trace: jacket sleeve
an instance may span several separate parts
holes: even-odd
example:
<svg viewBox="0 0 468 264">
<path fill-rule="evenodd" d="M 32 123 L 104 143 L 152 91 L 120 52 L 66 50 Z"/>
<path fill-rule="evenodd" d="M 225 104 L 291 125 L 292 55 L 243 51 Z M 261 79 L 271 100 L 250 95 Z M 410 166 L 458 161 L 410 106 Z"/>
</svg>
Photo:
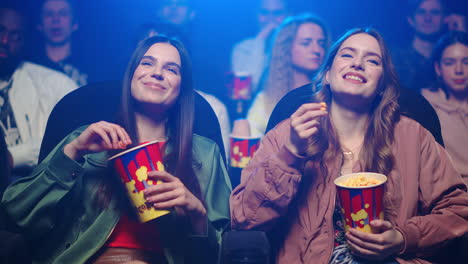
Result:
<svg viewBox="0 0 468 264">
<path fill-rule="evenodd" d="M 302 176 L 300 169 L 304 163 L 304 158 L 295 156 L 285 148 L 284 143 L 288 140 L 290 127 L 290 121 L 288 118 L 272 130 L 264 137 L 257 151 L 247 167 L 242 171 L 241 182 L 239 186 L 235 188 L 230 199 L 232 223 L 232 229 L 255 229 L 267 231 L 275 224 L 278 219 L 288 213 L 288 207 L 297 192 Z"/>
<path fill-rule="evenodd" d="M 67 212 L 74 209 L 67 207 L 67 200 L 74 199 L 73 192 L 77 191 L 77 184 L 84 170 L 80 164 L 66 156 L 63 152 L 63 147 L 77 136 L 80 132 L 74 132 L 60 143 L 52 152 L 33 172 L 30 176 L 22 178 L 13 183 L 5 190 L 2 201 L 2 205 L 11 219 L 33 239 L 40 238 L 53 229 L 56 224 L 57 218 L 62 218 Z"/>
<path fill-rule="evenodd" d="M 437 144 L 432 136 L 425 130 L 421 129 L 422 139 L 420 153 L 421 157 L 420 164 L 419 187 L 419 215 L 408 219 L 406 223 L 398 228 L 402 233 L 405 238 L 405 242 L 404 253 L 416 252 L 421 253 L 432 251 L 445 245 L 452 239 L 463 236 L 468 230 L 468 195 L 466 192 L 466 187 L 463 182 L 460 175 L 452 165 L 450 158 L 444 148 Z"/>
</svg>

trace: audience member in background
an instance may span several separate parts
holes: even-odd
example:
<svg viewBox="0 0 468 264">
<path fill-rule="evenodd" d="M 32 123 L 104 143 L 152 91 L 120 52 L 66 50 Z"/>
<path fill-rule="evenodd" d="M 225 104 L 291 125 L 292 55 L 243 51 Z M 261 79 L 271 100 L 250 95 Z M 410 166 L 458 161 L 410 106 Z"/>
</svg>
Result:
<svg viewBox="0 0 468 264">
<path fill-rule="evenodd" d="M 260 86 L 260 91 L 254 100 L 248 112 L 247 116 L 251 129 L 251 135 L 264 135 L 268 120 L 277 102 L 286 94 L 290 91 L 306 84 L 310 83 L 315 73 L 322 64 L 330 39 L 329 33 L 323 21 L 318 17 L 308 14 L 301 15 L 287 18 L 278 29 L 274 37 L 267 67 L 263 80 Z"/>
<path fill-rule="evenodd" d="M 246 73 L 252 77 L 252 86 L 254 91 L 255 91 L 259 83 L 266 65 L 267 44 L 271 38 L 274 31 L 286 17 L 288 15 L 287 0 L 256 0 L 258 3 L 257 17 L 258 29 L 257 35 L 241 41 L 234 46 L 231 56 L 231 70 L 235 73 Z"/>
<path fill-rule="evenodd" d="M 40 146 L 48 117 L 53 107 L 63 96 L 77 87 L 75 83 L 65 75 L 39 65 L 24 61 L 23 52 L 26 24 L 25 18 L 19 10 L 12 6 L 0 7 L 0 125 L 10 152 L 13 158 L 14 169 L 13 176 L 23 176 L 29 173 L 31 168 L 36 165 Z"/>
<path fill-rule="evenodd" d="M 422 93 L 435 109 L 441 122 L 442 134 L 444 140 L 445 146 L 451 157 L 455 166 L 464 177 L 465 183 L 468 184 L 468 80 L 468 32 L 452 31 L 442 37 L 434 47 L 433 58 L 433 64 L 437 77 L 438 82 L 436 86 L 421 90 Z"/>
<path fill-rule="evenodd" d="M 180 42 L 163 36 L 155 36 L 142 41 L 135 50 L 129 62 L 122 86 L 121 119 L 117 124 L 102 121 L 75 130 L 59 144 L 29 177 L 22 178 L 8 187 L 3 197 L 2 204 L 9 215 L 28 237 L 32 246 L 34 263 L 131 263 L 216 263 L 222 232 L 229 222 L 228 198 L 231 190 L 227 172 L 218 147 L 212 140 L 193 134 L 194 104 L 190 59 L 187 52 Z M 108 165 L 108 158 L 115 153 L 142 143 L 157 140 L 166 142 L 163 158 L 165 170 L 147 172 L 150 179 L 161 182 L 145 189 L 144 194 L 148 205 L 162 210 L 171 210 L 171 213 L 153 221 L 142 223 L 135 219 L 135 208 L 129 205 L 120 181 L 115 174 L 115 168 Z"/>
<path fill-rule="evenodd" d="M 226 107 L 223 102 L 214 96 L 210 94 L 201 91 L 197 89 L 196 91 L 209 103 L 216 115 L 218 119 L 220 126 L 226 158 L 229 158 L 229 135 L 231 131 L 231 126 L 230 121 L 229 114 Z M 186 39 L 182 32 L 179 31 L 177 27 L 172 24 L 157 22 L 155 23 L 148 23 L 143 25 L 138 36 L 139 41 L 144 39 L 150 37 L 157 35 L 163 35 L 179 39 L 183 43 L 185 44 Z"/>
<path fill-rule="evenodd" d="M 242 174 L 241 184 L 231 193 L 231 203 L 232 228 L 265 230 L 278 240 L 273 245 L 277 263 L 410 263 L 442 262 L 436 259 L 450 242 L 468 232 L 468 195 L 460 175 L 453 166 L 445 149 L 438 144 L 430 133 L 415 121 L 400 115 L 397 99 L 399 86 L 389 53 L 380 35 L 372 29 L 355 29 L 349 31 L 332 46 L 328 56 L 311 87 L 317 91 L 312 102 L 303 105 L 288 119 L 280 123 L 264 137 L 254 157 Z M 366 233 L 353 228 L 345 233 L 334 180 L 340 175 L 361 171 L 381 173 L 387 176 L 383 201 L 385 220 L 374 220 L 369 223 L 375 233 Z"/>
<path fill-rule="evenodd" d="M 176 25 L 183 26 L 188 24 L 192 21 L 195 16 L 195 11 L 191 5 L 191 0 L 162 0 L 158 8 L 157 13 L 158 17 L 164 22 L 170 23 Z"/>
<path fill-rule="evenodd" d="M 184 35 L 189 36 L 191 24 L 196 15 L 196 12 L 193 6 L 192 0 L 162 0 L 158 5 L 156 13 L 157 19 L 161 22 L 171 24 L 177 26 Z M 189 43 L 184 43 L 186 46 L 191 44 Z"/>
<path fill-rule="evenodd" d="M 433 66 L 431 61 L 431 57 L 433 46 L 446 29 L 450 29 L 465 30 L 465 25 L 464 16 L 453 14 L 448 15 L 443 1 L 439 0 L 408 0 L 408 11 L 407 20 L 414 34 L 409 47 L 397 51 L 395 57 L 395 63 L 403 88 L 406 88 L 418 91 L 422 88 L 429 87 L 435 80 L 433 76 Z"/>
<path fill-rule="evenodd" d="M 187 46 L 189 42 L 188 40 L 188 36 L 185 35 L 178 26 L 172 23 L 160 21 L 158 20 L 156 21 L 148 22 L 143 24 L 139 27 L 136 35 L 136 39 L 135 44 L 146 38 L 151 37 L 157 35 L 163 35 L 171 37 L 176 38 L 184 44 L 184 46 Z"/>
<path fill-rule="evenodd" d="M 34 62 L 64 73 L 77 83 L 79 87 L 86 85 L 88 81 L 88 75 L 85 70 L 85 66 L 83 60 L 84 56 L 80 56 L 77 49 L 78 43 L 73 42 L 73 35 L 78 29 L 78 24 L 74 0 L 43 0 L 40 11 L 39 23 L 37 27 L 43 39 L 44 43 L 37 52 L 31 59 Z"/>
</svg>

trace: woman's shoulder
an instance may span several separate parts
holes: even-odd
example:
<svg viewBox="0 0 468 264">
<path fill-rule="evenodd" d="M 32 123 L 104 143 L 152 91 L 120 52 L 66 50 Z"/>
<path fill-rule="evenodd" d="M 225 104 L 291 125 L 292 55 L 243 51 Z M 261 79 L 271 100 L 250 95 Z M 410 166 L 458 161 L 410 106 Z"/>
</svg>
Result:
<svg viewBox="0 0 468 264">
<path fill-rule="evenodd" d="M 209 185 L 213 183 L 213 177 L 219 177 L 219 183 L 224 182 L 223 185 L 229 187 L 226 189 L 231 189 L 230 181 L 226 170 L 222 168 L 225 167 L 225 162 L 220 152 L 219 147 L 216 142 L 206 137 L 195 134 L 193 134 L 193 145 L 194 171 L 200 183 L 201 188 L 204 193 L 206 192 Z M 221 185 L 216 187 L 220 191 Z"/>
<path fill-rule="evenodd" d="M 434 136 L 425 128 L 419 123 L 413 119 L 405 116 L 401 116 L 398 122 L 395 127 L 395 140 L 398 144 L 406 146 L 417 144 L 422 144 L 423 141 L 431 140 L 435 142 Z"/>
<path fill-rule="evenodd" d="M 425 128 L 419 123 L 413 119 L 409 117 L 405 116 L 400 116 L 400 120 L 397 123 L 395 127 L 396 133 L 403 132 L 413 131 L 413 133 L 417 131 L 425 130 Z"/>
</svg>

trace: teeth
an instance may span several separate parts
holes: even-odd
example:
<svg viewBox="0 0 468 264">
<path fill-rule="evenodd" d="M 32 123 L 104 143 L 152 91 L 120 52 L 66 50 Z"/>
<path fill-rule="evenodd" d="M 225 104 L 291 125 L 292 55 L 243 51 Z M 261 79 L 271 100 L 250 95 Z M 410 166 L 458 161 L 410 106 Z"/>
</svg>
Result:
<svg viewBox="0 0 468 264">
<path fill-rule="evenodd" d="M 363 82 L 363 79 L 357 76 L 351 75 L 347 75 L 346 74 L 345 79 L 349 79 L 356 80 L 362 82 Z"/>
</svg>

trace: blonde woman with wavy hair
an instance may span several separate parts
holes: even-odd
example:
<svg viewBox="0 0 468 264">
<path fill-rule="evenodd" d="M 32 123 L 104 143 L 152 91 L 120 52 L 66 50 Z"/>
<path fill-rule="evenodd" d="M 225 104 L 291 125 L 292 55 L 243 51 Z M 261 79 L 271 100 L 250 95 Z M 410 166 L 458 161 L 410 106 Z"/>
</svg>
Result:
<svg viewBox="0 0 468 264">
<path fill-rule="evenodd" d="M 314 96 L 312 102 L 303 104 L 297 111 L 266 134 L 249 165 L 243 170 L 240 185 L 235 188 L 230 199 L 232 223 L 232 229 L 255 229 L 265 231 L 271 235 L 277 263 L 427 263 L 441 260 L 451 262 L 443 257 L 448 244 L 468 232 L 468 195 L 460 175 L 454 167 L 447 153 L 428 131 L 412 119 L 400 115 L 398 100 L 399 85 L 388 50 L 381 36 L 373 29 L 353 29 L 344 34 L 331 48 L 323 66 L 311 86 L 318 91 Z M 385 174 L 389 180 L 385 183 L 384 204 L 385 220 L 373 220 L 369 223 L 374 233 L 366 233 L 354 228 L 345 232 L 334 180 L 341 175 L 365 171 Z"/>
<path fill-rule="evenodd" d="M 314 74 L 319 68 L 323 62 L 326 50 L 328 46 L 330 37 L 327 28 L 321 19 L 311 14 L 304 14 L 299 16 L 289 17 L 282 23 L 274 37 L 269 55 L 267 68 L 260 84 L 260 91 L 248 112 L 247 118 L 250 124 L 252 135 L 264 135 L 268 119 L 277 102 L 288 92 L 296 88 L 304 85 L 310 83 Z"/>
</svg>

